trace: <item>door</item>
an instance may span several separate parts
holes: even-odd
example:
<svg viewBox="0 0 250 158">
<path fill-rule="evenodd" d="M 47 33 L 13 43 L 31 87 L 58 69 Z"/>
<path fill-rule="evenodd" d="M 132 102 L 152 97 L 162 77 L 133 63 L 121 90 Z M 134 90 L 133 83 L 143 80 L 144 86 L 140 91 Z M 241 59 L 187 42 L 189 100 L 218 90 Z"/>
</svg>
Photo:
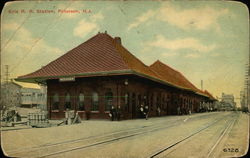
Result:
<svg viewBox="0 0 250 158">
<path fill-rule="evenodd" d="M 132 97 L 132 119 L 136 118 L 136 96 L 133 92 Z"/>
</svg>

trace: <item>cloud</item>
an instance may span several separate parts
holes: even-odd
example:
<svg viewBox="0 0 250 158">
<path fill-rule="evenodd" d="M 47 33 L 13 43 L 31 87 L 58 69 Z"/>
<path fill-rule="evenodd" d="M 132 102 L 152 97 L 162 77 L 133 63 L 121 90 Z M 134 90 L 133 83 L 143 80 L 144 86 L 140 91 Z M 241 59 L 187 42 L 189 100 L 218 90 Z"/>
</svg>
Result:
<svg viewBox="0 0 250 158">
<path fill-rule="evenodd" d="M 24 48 L 29 48 L 30 46 L 36 39 L 32 37 L 32 36 L 31 32 L 27 30 L 27 29 L 22 26 L 21 28 L 17 23 L 13 22 L 9 22 L 11 23 L 4 23 L 2 29 L 3 33 L 9 31 L 11 31 L 11 36 L 7 37 L 6 36 L 2 36 L 2 42 L 3 40 L 2 47 L 2 48 L 9 47 L 11 46 L 9 45 L 13 45 Z M 8 40 L 8 44 L 7 42 Z"/>
<path fill-rule="evenodd" d="M 98 31 L 100 28 L 98 24 L 98 23 L 104 19 L 104 17 L 102 13 L 100 12 L 98 13 L 93 15 L 88 19 L 90 20 L 84 19 L 82 19 L 82 20 L 78 22 L 77 26 L 75 27 L 73 31 L 73 35 L 79 37 L 83 38 L 84 37 L 88 34 L 94 31 Z"/>
<path fill-rule="evenodd" d="M 128 30 L 132 29 L 132 28 L 136 27 L 141 24 L 147 21 L 156 14 L 156 12 L 151 10 L 148 11 L 142 15 L 136 18 L 136 20 L 128 26 Z"/>
<path fill-rule="evenodd" d="M 95 14 L 91 17 L 92 21 L 94 21 L 94 22 L 98 20 L 103 20 L 104 18 L 103 13 L 102 15 L 100 11 L 99 13 Z"/>
<path fill-rule="evenodd" d="M 83 20 L 82 19 L 74 29 L 73 32 L 74 36 L 83 37 L 87 35 L 89 33 L 95 30 L 99 29 L 99 28 L 96 23 L 92 22 L 89 22 L 84 19 Z"/>
<path fill-rule="evenodd" d="M 200 54 L 194 53 L 190 53 L 185 56 L 187 58 L 196 58 L 200 57 Z"/>
<path fill-rule="evenodd" d="M 62 53 L 62 50 L 56 47 L 53 47 L 48 44 L 45 40 L 40 37 L 34 37 L 32 33 L 29 30 L 22 26 L 17 31 L 10 41 L 9 41 L 7 45 L 6 46 L 6 41 L 9 39 L 4 39 L 5 42 L 3 44 L 4 49 L 2 50 L 3 54 L 2 53 L 3 60 L 1 61 L 5 64 L 11 65 L 10 67 L 12 72 L 11 72 L 13 77 L 16 77 L 18 75 L 22 75 L 29 72 L 34 71 L 34 70 L 42 65 L 47 64 L 48 60 L 48 55 L 50 58 L 57 57 Z M 17 24 L 15 23 L 5 23 L 4 25 L 6 26 L 17 26 Z M 4 26 L 2 31 L 7 31 L 13 29 L 14 32 L 15 30 L 11 27 L 9 27 L 7 30 Z"/>
<path fill-rule="evenodd" d="M 157 17 L 158 19 L 169 23 L 183 29 L 193 29 L 204 30 L 208 29 L 212 27 L 216 27 L 216 29 L 219 29 L 219 25 L 217 22 L 218 18 L 228 13 L 228 9 L 215 10 L 215 9 L 208 7 L 188 9 L 177 9 L 169 3 L 166 3 L 159 11 L 159 13 Z"/>
<path fill-rule="evenodd" d="M 171 51 L 167 52 L 160 54 L 164 57 L 168 57 L 177 56 L 178 55 L 177 52 L 176 52 Z"/>
<path fill-rule="evenodd" d="M 188 49 L 192 49 L 201 52 L 208 52 L 214 49 L 215 47 L 215 45 L 210 45 L 208 46 L 204 45 L 198 40 L 194 38 L 186 38 L 171 40 L 167 39 L 163 36 L 162 35 L 158 35 L 155 40 L 151 42 L 147 42 L 147 45 L 154 47 L 166 48 L 171 50 Z"/>
<path fill-rule="evenodd" d="M 3 24 L 3 31 L 15 31 L 17 32 L 14 35 L 10 41 L 9 42 L 6 49 L 7 49 L 8 52 L 10 50 L 15 51 L 12 49 L 16 49 L 16 52 L 20 52 L 17 50 L 23 50 L 28 51 L 34 44 L 34 48 L 38 48 L 35 52 L 33 49 L 34 53 L 44 52 L 43 51 L 45 50 L 40 48 L 46 48 L 46 50 L 55 50 L 52 52 L 59 52 L 60 49 L 52 47 L 51 47 L 47 44 L 45 40 L 40 37 L 33 37 L 31 32 L 24 27 L 23 26 L 18 29 L 17 31 L 16 30 L 19 26 L 17 23 L 13 22 L 10 23 L 7 23 Z M 7 44 L 5 42 L 10 39 L 3 39 L 3 45 Z M 10 38 L 9 36 L 8 38 Z M 40 43 L 37 43 L 38 42 Z"/>
<path fill-rule="evenodd" d="M 175 6 L 168 2 L 166 2 L 158 9 L 154 11 L 150 10 L 144 13 L 135 19 L 135 21 L 130 24 L 128 28 L 129 29 L 131 29 L 147 22 L 151 19 L 157 19 L 157 20 L 166 22 L 177 27 L 185 30 L 192 29 L 202 30 L 206 30 L 210 28 L 214 28 L 218 33 L 220 31 L 220 27 L 218 23 L 218 18 L 228 13 L 228 9 L 225 9 L 217 10 L 207 6 L 205 7 L 199 8 L 185 9 L 181 9 Z"/>
<path fill-rule="evenodd" d="M 17 23 L 13 22 L 9 23 L 3 23 L 2 25 L 2 29 L 6 31 L 11 30 L 11 31 L 16 30 L 19 26 Z"/>
<path fill-rule="evenodd" d="M 60 49 L 56 47 L 52 47 L 48 45 L 44 39 L 40 40 L 38 45 L 34 46 L 33 51 L 35 53 L 48 52 L 46 53 L 53 54 L 51 53 L 56 54 L 61 54 L 63 51 Z"/>
<path fill-rule="evenodd" d="M 217 57 L 222 55 L 218 53 L 214 53 L 209 55 L 212 55 L 210 56 Z"/>
</svg>

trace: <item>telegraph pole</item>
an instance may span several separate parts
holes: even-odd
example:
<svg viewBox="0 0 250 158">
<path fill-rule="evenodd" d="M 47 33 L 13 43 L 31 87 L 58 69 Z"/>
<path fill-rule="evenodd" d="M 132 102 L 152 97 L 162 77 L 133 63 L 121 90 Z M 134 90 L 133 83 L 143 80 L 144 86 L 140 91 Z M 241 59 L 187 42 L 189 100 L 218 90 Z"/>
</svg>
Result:
<svg viewBox="0 0 250 158">
<path fill-rule="evenodd" d="M 5 70 L 6 68 L 5 75 L 5 83 L 8 84 L 10 74 L 9 71 L 9 65 L 5 65 Z"/>
<path fill-rule="evenodd" d="M 244 84 L 243 95 L 244 93 L 243 97 L 244 96 L 243 100 L 243 104 L 244 108 L 245 110 L 245 108 L 249 110 L 247 111 L 250 111 L 250 65 L 249 60 L 247 64 L 246 62 L 245 73 L 245 79 Z"/>
<path fill-rule="evenodd" d="M 9 89 L 8 85 L 10 73 L 9 72 L 9 65 L 5 65 L 5 71 L 4 78 L 5 76 L 4 81 L 4 88 L 3 86 L 4 90 L 4 94 L 5 98 L 3 98 L 4 100 L 3 99 L 4 102 L 4 106 L 3 104 L 4 108 L 3 106 L 4 109 L 8 109 L 9 103 L 10 103 L 9 98 Z"/>
<path fill-rule="evenodd" d="M 250 81 L 250 64 L 248 63 L 247 62 L 246 67 L 245 82 L 245 88 L 246 92 L 245 90 L 246 98 L 246 105 L 245 105 L 248 110 L 250 110 L 249 102 L 250 96 L 249 98 L 250 85 L 249 87 Z"/>
</svg>

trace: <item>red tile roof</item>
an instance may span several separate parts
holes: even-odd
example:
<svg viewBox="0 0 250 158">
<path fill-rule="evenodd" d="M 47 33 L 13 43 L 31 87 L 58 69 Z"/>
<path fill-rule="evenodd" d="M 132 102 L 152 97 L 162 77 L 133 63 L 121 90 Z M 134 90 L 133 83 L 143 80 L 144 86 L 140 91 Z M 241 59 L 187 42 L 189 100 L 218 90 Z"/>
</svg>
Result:
<svg viewBox="0 0 250 158">
<path fill-rule="evenodd" d="M 128 67 L 119 54 L 116 49 L 113 43 L 113 38 L 106 34 L 100 33 L 83 43 L 69 51 L 65 54 L 50 63 L 42 68 L 32 73 L 19 77 L 20 78 L 44 77 L 57 76 L 65 76 L 85 73 L 96 72 L 101 72 L 119 70 L 124 70 L 128 69 Z"/>
<path fill-rule="evenodd" d="M 179 72 L 176 70 L 175 70 L 167 65 L 163 63 L 158 60 L 151 65 L 150 64 L 150 68 L 154 71 L 160 76 L 162 80 L 166 80 L 165 81 L 173 84 L 176 85 L 180 86 L 184 88 L 190 89 L 194 91 L 199 91 L 198 88 L 197 88 L 188 80 Z"/>
<path fill-rule="evenodd" d="M 210 93 L 206 90 L 205 89 L 204 93 L 209 96 L 210 99 L 213 100 L 218 100 L 214 98 L 211 93 Z"/>
<path fill-rule="evenodd" d="M 23 76 L 19 76 L 17 80 L 22 80 L 32 78 L 50 77 L 51 78 L 55 77 L 68 76 L 78 76 L 82 74 L 95 73 L 102 72 L 100 73 L 111 72 L 116 72 L 120 73 L 124 72 L 127 73 L 131 73 L 131 70 L 151 76 L 158 76 L 154 72 L 150 70 L 147 66 L 134 56 L 120 44 L 116 42 L 114 38 L 109 35 L 105 33 L 98 33 L 97 35 L 91 38 L 85 42 L 76 47 L 57 59 L 40 69 L 32 73 Z"/>
<path fill-rule="evenodd" d="M 47 65 L 36 71 L 27 75 L 21 76 L 16 79 L 17 81 L 30 82 L 35 82 L 54 78 L 54 79 L 62 77 L 73 76 L 77 77 L 92 76 L 96 76 L 120 74 L 134 74 L 149 78 L 153 80 L 179 88 L 189 89 L 195 92 L 199 92 L 200 91 L 179 72 L 164 64 L 159 61 L 157 61 L 149 67 L 142 62 L 132 54 L 116 40 L 120 38 L 113 38 L 106 33 L 98 33 L 98 34 L 76 47 L 66 53 L 57 59 L 53 61 Z M 204 93 L 200 93 L 198 94 L 204 95 Z"/>
</svg>

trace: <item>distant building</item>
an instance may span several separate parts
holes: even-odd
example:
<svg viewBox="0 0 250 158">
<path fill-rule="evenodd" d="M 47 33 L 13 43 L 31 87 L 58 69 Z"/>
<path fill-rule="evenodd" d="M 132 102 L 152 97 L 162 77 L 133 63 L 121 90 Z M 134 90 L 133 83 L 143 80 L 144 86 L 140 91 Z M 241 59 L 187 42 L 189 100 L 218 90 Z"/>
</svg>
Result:
<svg viewBox="0 0 250 158">
<path fill-rule="evenodd" d="M 40 103 L 41 105 L 41 99 L 43 94 L 42 93 L 40 89 L 32 88 L 23 88 L 25 87 L 21 88 L 21 97 L 20 106 L 25 107 L 32 107 L 36 106 L 37 107 Z"/>
<path fill-rule="evenodd" d="M 19 107 L 38 107 L 42 109 L 42 110 L 46 110 L 46 88 L 42 87 L 42 89 L 32 88 L 23 87 L 17 83 L 10 81 L 11 82 L 4 83 L 1 87 L 1 101 L 2 105 L 8 109 L 8 108 Z"/>
<path fill-rule="evenodd" d="M 3 108 L 7 108 L 16 107 L 20 105 L 21 95 L 20 96 L 20 91 L 22 87 L 18 84 L 12 81 L 8 82 L 7 82 L 1 85 L 1 100 L 3 107 Z"/>
<path fill-rule="evenodd" d="M 234 96 L 232 94 L 228 94 L 222 93 L 222 97 L 220 110 L 232 110 L 236 108 L 236 103 L 234 101 Z"/>
<path fill-rule="evenodd" d="M 39 101 L 38 100 L 39 103 L 38 104 L 40 109 L 46 111 L 47 111 L 47 86 L 43 85 L 41 85 L 41 93 L 39 99 L 38 97 Z"/>
</svg>

